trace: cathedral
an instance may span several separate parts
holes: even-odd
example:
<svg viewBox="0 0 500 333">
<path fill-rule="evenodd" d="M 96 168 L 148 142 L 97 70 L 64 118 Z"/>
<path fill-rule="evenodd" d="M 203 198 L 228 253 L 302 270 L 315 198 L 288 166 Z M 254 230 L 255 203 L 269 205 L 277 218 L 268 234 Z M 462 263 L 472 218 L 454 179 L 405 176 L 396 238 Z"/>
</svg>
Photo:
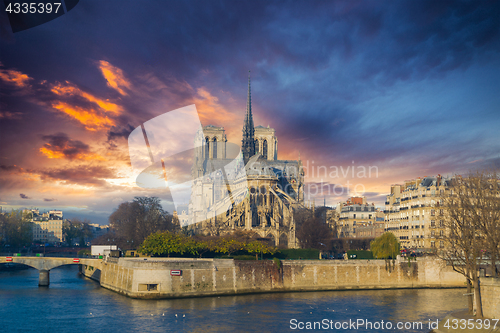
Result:
<svg viewBox="0 0 500 333">
<path fill-rule="evenodd" d="M 293 212 L 304 204 L 304 176 L 301 161 L 278 160 L 278 141 L 273 128 L 254 125 L 252 113 L 250 76 L 248 82 L 248 94 L 246 112 L 243 126 L 241 148 L 235 144 L 227 142 L 224 128 L 210 125 L 201 128 L 195 140 L 197 146 L 191 171 L 193 178 L 189 206 L 178 209 L 177 213 L 181 226 L 185 226 L 195 234 L 220 235 L 232 232 L 239 229 L 253 232 L 264 238 L 272 240 L 276 246 L 292 248 L 298 247 Z"/>
</svg>

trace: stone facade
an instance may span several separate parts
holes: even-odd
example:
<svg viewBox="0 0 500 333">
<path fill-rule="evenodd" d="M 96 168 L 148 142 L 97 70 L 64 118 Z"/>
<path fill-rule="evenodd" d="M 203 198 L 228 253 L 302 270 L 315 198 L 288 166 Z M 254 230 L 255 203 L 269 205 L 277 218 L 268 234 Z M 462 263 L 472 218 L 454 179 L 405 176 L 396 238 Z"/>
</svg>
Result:
<svg viewBox="0 0 500 333">
<path fill-rule="evenodd" d="M 483 277 L 480 279 L 481 289 L 481 300 L 483 313 L 483 317 L 490 318 L 500 319 L 500 278 L 487 278 Z"/>
<path fill-rule="evenodd" d="M 411 248 L 425 248 L 430 249 L 439 248 L 443 248 L 445 244 L 440 238 L 445 232 L 444 223 L 444 209 L 440 196 L 448 192 L 451 179 L 445 179 L 439 175 L 436 177 L 429 177 L 421 178 L 405 181 L 403 185 L 391 185 L 391 194 L 387 196 L 385 204 L 385 230 L 391 232 L 400 240 L 402 247 Z"/>
<path fill-rule="evenodd" d="M 339 202 L 336 208 L 339 218 L 337 225 L 337 234 L 339 238 L 365 238 L 380 233 L 380 225 L 377 220 L 377 217 L 383 216 L 373 204 L 368 204 L 365 197 L 351 197 L 345 202 Z M 382 228 L 381 227 L 383 233 L 383 226 Z"/>
<path fill-rule="evenodd" d="M 63 212 L 58 210 L 52 210 L 47 213 L 40 214 L 39 209 L 33 209 L 29 210 L 25 210 L 24 213 L 28 213 L 32 215 L 31 221 L 33 224 L 32 229 L 33 237 L 33 241 L 37 242 L 50 243 L 55 243 L 64 241 L 62 227 L 63 229 Z"/>
<path fill-rule="evenodd" d="M 229 233 L 238 230 L 252 231 L 260 237 L 269 239 L 277 246 L 293 248 L 298 247 L 293 213 L 295 209 L 303 206 L 304 198 L 304 174 L 301 161 L 287 160 L 278 160 L 278 141 L 273 128 L 260 126 L 253 127 L 249 80 L 247 109 L 244 122 L 242 144 L 241 148 L 234 144 L 227 142 L 224 127 L 205 126 L 198 132 L 194 142 L 196 146 L 192 169 L 191 199 L 187 207 L 180 207 L 176 213 L 180 222 L 195 234 L 218 235 Z"/>
<path fill-rule="evenodd" d="M 278 267 L 272 260 L 254 261 L 240 261 L 228 259 L 205 259 L 149 258 L 147 260 L 127 258 L 110 258 L 102 263 L 100 275 L 96 273 L 96 267 L 82 266 L 82 273 L 100 282 L 101 286 L 134 298 L 170 298 L 269 292 L 335 290 L 366 289 L 433 288 L 465 287 L 465 278 L 439 260 L 420 260 L 409 265 L 406 261 L 397 262 L 393 271 L 385 270 L 385 260 L 360 260 L 340 261 L 320 260 L 282 261 Z"/>
</svg>

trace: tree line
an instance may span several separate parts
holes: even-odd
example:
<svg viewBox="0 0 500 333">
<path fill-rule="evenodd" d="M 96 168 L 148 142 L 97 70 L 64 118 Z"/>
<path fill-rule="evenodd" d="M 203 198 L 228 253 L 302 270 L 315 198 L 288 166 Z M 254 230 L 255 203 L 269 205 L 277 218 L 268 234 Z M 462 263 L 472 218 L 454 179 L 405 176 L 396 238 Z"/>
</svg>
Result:
<svg viewBox="0 0 500 333">
<path fill-rule="evenodd" d="M 181 233 L 176 233 L 168 231 L 154 233 L 148 236 L 141 245 L 138 250 L 142 253 L 155 256 L 165 256 L 169 257 L 173 254 L 180 255 L 187 255 L 203 257 L 203 255 L 212 254 L 210 255 L 224 254 L 230 256 L 237 253 L 239 254 L 246 253 L 255 255 L 258 260 L 258 255 L 273 254 L 278 250 L 273 246 L 269 245 L 265 241 L 254 239 L 255 234 L 241 231 L 236 232 L 230 235 L 218 236 L 195 236 L 191 237 Z"/>
</svg>

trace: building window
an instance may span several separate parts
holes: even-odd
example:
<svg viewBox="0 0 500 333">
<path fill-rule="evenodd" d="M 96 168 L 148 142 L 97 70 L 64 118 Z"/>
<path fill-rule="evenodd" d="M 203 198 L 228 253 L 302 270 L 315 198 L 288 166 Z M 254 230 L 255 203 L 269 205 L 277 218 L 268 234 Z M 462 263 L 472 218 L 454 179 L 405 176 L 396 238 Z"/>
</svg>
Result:
<svg viewBox="0 0 500 333">
<path fill-rule="evenodd" d="M 440 241 L 440 248 L 444 248 L 444 241 Z"/>
<path fill-rule="evenodd" d="M 433 208 L 431 211 L 431 216 L 435 216 L 435 211 Z"/>
<path fill-rule="evenodd" d="M 433 229 L 431 232 L 431 237 L 435 237 L 435 232 Z"/>
<path fill-rule="evenodd" d="M 444 227 L 444 223 L 443 220 L 440 220 L 439 223 L 439 227 L 442 228 Z"/>
<path fill-rule="evenodd" d="M 440 236 L 443 237 L 444 236 L 444 232 L 442 229 L 440 232 Z"/>
<path fill-rule="evenodd" d="M 431 247 L 434 248 L 435 246 L 435 241 L 431 241 Z"/>
<path fill-rule="evenodd" d="M 217 157 L 217 139 L 215 136 L 213 139 L 213 159 L 216 159 Z"/>
<path fill-rule="evenodd" d="M 431 220 L 431 227 L 435 227 L 435 220 Z"/>
<path fill-rule="evenodd" d="M 207 136 L 205 139 L 205 157 L 206 159 L 209 158 L 209 139 Z"/>
<path fill-rule="evenodd" d="M 263 143 L 263 157 L 267 159 L 269 159 L 268 152 L 268 145 L 267 140 L 264 140 Z"/>
</svg>

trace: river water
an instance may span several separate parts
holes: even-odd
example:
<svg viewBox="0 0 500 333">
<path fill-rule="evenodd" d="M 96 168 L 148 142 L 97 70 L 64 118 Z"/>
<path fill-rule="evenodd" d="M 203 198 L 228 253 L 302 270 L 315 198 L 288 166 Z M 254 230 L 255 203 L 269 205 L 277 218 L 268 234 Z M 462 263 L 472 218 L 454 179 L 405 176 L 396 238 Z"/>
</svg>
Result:
<svg viewBox="0 0 500 333">
<path fill-rule="evenodd" d="M 404 332 L 429 332 L 428 323 L 444 318 L 448 313 L 466 309 L 465 289 L 378 290 L 258 294 L 252 295 L 214 297 L 168 300 L 135 300 L 102 288 L 95 282 L 79 275 L 77 266 L 63 266 L 50 271 L 50 288 L 38 288 L 38 271 L 33 269 L 6 272 L 0 270 L 0 332 L 120 332 L 276 332 L 307 331 L 308 323 L 312 329 L 315 321 L 317 329 L 338 331 L 367 332 L 399 331 Z M 365 321 L 354 329 L 353 323 L 359 319 Z M 399 322 L 407 326 L 398 331 L 396 326 Z M 389 330 L 381 328 L 387 328 L 389 321 L 393 327 Z M 420 321 L 423 327 L 417 326 Z M 373 326 L 366 326 L 368 322 Z"/>
</svg>

